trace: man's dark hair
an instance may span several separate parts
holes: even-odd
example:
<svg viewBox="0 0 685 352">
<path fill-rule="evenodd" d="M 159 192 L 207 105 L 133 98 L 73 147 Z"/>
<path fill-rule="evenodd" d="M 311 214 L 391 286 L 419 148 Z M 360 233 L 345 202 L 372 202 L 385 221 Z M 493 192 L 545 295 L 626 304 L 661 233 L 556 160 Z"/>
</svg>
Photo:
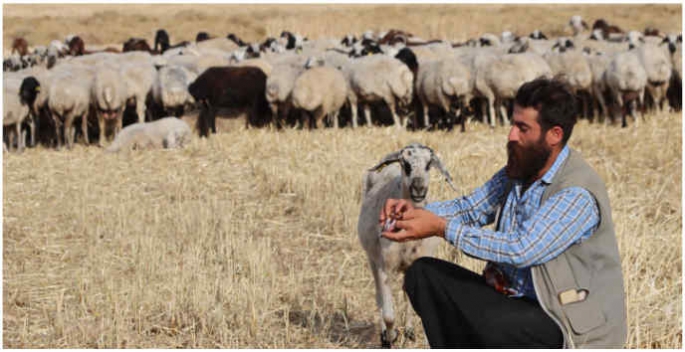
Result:
<svg viewBox="0 0 685 352">
<path fill-rule="evenodd" d="M 543 133 L 555 126 L 560 126 L 563 131 L 562 145 L 565 145 L 570 137 L 577 119 L 576 110 L 576 100 L 569 86 L 557 78 L 553 79 L 542 78 L 538 78 L 522 85 L 517 92 L 515 99 L 515 104 L 521 107 L 526 108 L 532 107 L 539 113 L 537 121 L 540 125 Z"/>
</svg>

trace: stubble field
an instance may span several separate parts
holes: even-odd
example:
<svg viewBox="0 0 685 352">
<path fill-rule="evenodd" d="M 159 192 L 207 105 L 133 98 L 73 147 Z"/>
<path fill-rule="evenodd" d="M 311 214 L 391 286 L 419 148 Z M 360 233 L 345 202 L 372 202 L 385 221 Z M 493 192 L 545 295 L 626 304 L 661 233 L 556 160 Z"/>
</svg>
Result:
<svg viewBox="0 0 685 352">
<path fill-rule="evenodd" d="M 220 123 L 220 133 L 178 151 L 138 151 L 109 155 L 94 146 L 77 145 L 74 150 L 58 152 L 41 147 L 3 156 L 3 348 L 153 348 L 193 347 L 198 348 L 336 348 L 379 347 L 373 280 L 356 234 L 362 173 L 384 155 L 414 141 L 434 147 L 454 179 L 459 192 L 453 193 L 437 173 L 432 174 L 431 200 L 443 200 L 471 192 L 504 165 L 507 127 L 489 128 L 481 124 L 468 124 L 466 133 L 424 132 L 397 132 L 394 128 L 322 129 L 315 131 L 244 130 L 239 119 Z M 191 39 L 201 28 L 221 36 L 231 30 L 253 41 L 287 28 L 316 37 L 363 31 L 368 28 L 406 28 L 421 36 L 461 39 L 486 31 L 546 29 L 561 35 L 564 23 L 576 12 L 591 20 L 607 14 L 606 6 L 558 5 L 519 7 L 492 5 L 399 7 L 337 5 L 315 6 L 235 6 L 213 7 L 144 5 L 137 7 L 104 5 L 71 10 L 55 6 L 4 5 L 4 42 L 22 30 L 29 41 L 46 42 L 70 33 L 87 34 L 86 43 L 119 43 L 134 35 L 151 37 L 157 28 L 166 27 L 174 41 Z M 581 152 L 607 183 L 626 283 L 630 348 L 682 348 L 681 170 L 682 116 L 665 112 L 625 129 L 579 121 L 569 144 Z M 681 27 L 681 6 L 615 6 L 611 19 L 622 27 L 642 29 L 653 21 L 668 32 Z M 479 272 L 484 263 L 459 255 L 445 243 L 437 255 Z M 398 340 L 398 347 L 427 348 L 419 320 L 414 314 L 417 341 Z M 125 26 L 125 17 L 140 16 Z M 517 23 L 525 13 L 531 21 Z M 398 280 L 396 302 L 401 302 Z"/>
</svg>

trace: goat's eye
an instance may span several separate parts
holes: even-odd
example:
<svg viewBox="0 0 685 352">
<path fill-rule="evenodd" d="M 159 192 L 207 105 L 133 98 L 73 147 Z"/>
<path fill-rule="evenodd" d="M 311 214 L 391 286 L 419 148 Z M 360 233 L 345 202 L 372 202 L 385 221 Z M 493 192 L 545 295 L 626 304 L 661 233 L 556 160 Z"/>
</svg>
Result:
<svg viewBox="0 0 685 352">
<path fill-rule="evenodd" d="M 409 162 L 403 160 L 402 163 L 403 168 L 406 174 L 409 175 L 411 174 L 411 170 L 412 170 L 410 163 L 407 163 Z"/>
<path fill-rule="evenodd" d="M 429 171 L 432 162 L 428 162 L 426 165 L 426 166 L 425 170 L 428 171 Z"/>
</svg>

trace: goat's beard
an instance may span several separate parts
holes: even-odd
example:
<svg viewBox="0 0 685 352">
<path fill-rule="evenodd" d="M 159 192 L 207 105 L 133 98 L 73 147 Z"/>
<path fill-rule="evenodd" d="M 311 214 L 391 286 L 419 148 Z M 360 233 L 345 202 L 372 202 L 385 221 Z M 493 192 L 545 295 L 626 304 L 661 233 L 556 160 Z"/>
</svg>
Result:
<svg viewBox="0 0 685 352">
<path fill-rule="evenodd" d="M 505 171 L 509 178 L 529 183 L 539 172 L 546 164 L 551 154 L 551 149 L 546 146 L 543 137 L 539 140 L 530 146 L 520 146 L 513 142 L 508 142 L 507 146 L 508 160 Z"/>
</svg>

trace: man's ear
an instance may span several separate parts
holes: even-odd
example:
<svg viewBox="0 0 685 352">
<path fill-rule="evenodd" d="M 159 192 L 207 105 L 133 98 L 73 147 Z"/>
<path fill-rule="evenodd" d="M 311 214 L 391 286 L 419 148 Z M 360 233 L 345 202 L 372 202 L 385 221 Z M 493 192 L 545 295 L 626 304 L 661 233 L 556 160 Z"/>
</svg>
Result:
<svg viewBox="0 0 685 352">
<path fill-rule="evenodd" d="M 549 145 L 553 147 L 554 147 L 561 144 L 562 142 L 564 133 L 562 128 L 559 126 L 553 126 L 553 127 L 549 129 L 546 133 L 546 140 Z"/>
</svg>

